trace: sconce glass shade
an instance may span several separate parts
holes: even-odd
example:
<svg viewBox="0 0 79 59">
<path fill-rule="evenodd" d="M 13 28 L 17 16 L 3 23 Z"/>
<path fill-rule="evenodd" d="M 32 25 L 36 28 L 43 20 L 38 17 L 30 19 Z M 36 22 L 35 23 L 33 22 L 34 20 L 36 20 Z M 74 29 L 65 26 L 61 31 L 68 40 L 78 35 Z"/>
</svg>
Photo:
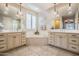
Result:
<svg viewBox="0 0 79 59">
<path fill-rule="evenodd" d="M 59 17 L 59 14 L 55 11 L 54 10 L 54 15 L 55 17 Z"/>
<path fill-rule="evenodd" d="M 21 16 L 22 16 L 22 12 L 20 11 L 17 13 Z"/>
<path fill-rule="evenodd" d="M 71 6 L 69 6 L 68 11 L 71 11 L 72 10 Z"/>
<path fill-rule="evenodd" d="M 54 15 L 57 15 L 57 13 L 58 12 L 54 11 Z"/>
<path fill-rule="evenodd" d="M 21 19 L 23 14 L 21 14 L 23 13 L 19 11 L 18 13 L 17 11 L 16 17 L 19 19 Z"/>
<path fill-rule="evenodd" d="M 8 7 L 4 7 L 3 12 L 5 15 L 8 15 L 9 8 Z"/>
<path fill-rule="evenodd" d="M 72 12 L 72 8 L 70 3 L 69 6 L 67 10 L 68 10 L 68 14 L 71 14 Z"/>
</svg>

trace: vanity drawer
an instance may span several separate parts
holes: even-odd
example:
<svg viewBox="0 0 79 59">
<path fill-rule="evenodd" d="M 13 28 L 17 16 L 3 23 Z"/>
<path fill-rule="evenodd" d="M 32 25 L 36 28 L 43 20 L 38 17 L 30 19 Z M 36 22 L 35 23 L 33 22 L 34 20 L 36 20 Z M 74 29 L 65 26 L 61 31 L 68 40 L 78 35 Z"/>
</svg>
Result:
<svg viewBox="0 0 79 59">
<path fill-rule="evenodd" d="M 79 46 L 71 44 L 69 46 L 69 50 L 79 53 Z"/>
<path fill-rule="evenodd" d="M 6 44 L 6 40 L 0 40 L 0 45 L 5 44 Z"/>
<path fill-rule="evenodd" d="M 79 38 L 71 38 L 73 37 L 69 38 L 69 43 L 70 43 L 74 44 L 79 45 Z"/>
<path fill-rule="evenodd" d="M 6 38 L 0 38 L 0 42 L 6 41 Z"/>
<path fill-rule="evenodd" d="M 6 34 L 0 34 L 0 38 L 5 38 Z"/>
<path fill-rule="evenodd" d="M 49 35 L 50 37 L 54 37 L 54 33 L 50 33 Z"/>
<path fill-rule="evenodd" d="M 23 43 L 25 41 L 26 43 L 26 40 L 22 40 Z"/>
<path fill-rule="evenodd" d="M 54 38 L 55 36 L 54 35 L 50 35 L 50 38 Z"/>
<path fill-rule="evenodd" d="M 48 34 L 52 35 L 56 34 L 51 32 Z"/>
<path fill-rule="evenodd" d="M 69 37 L 74 37 L 79 38 L 79 34 L 69 34 Z"/>
<path fill-rule="evenodd" d="M 54 43 L 55 43 L 53 39 L 48 39 L 48 44 L 54 45 Z"/>
<path fill-rule="evenodd" d="M 3 51 L 5 51 L 7 48 L 5 44 L 1 45 L 0 46 L 0 52 Z"/>
<path fill-rule="evenodd" d="M 55 36 L 58 36 L 67 37 L 67 34 L 65 33 L 66 34 L 62 33 L 55 33 Z"/>
<path fill-rule="evenodd" d="M 7 39 L 3 38 L 0 38 L 0 45 L 5 44 L 6 44 Z"/>
</svg>

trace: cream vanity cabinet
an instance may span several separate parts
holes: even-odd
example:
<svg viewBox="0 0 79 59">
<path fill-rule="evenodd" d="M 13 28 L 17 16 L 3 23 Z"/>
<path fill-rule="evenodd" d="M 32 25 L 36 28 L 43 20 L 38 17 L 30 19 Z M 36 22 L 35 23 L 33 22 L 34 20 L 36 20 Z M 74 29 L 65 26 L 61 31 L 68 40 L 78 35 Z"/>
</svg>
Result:
<svg viewBox="0 0 79 59">
<path fill-rule="evenodd" d="M 55 46 L 58 47 L 68 50 L 72 51 L 73 52 L 79 53 L 79 34 L 77 33 L 72 33 L 64 32 L 66 33 L 62 32 L 51 32 L 50 37 L 48 41 L 49 43 L 50 44 Z M 53 33 L 55 35 L 51 35 Z M 51 39 L 51 40 L 50 41 L 50 39 Z"/>
<path fill-rule="evenodd" d="M 7 38 L 5 37 L 7 37 L 5 33 L 0 33 L 0 52 L 7 50 Z"/>
<path fill-rule="evenodd" d="M 26 45 L 26 41 L 25 34 L 22 33 L 24 32 L 8 32 L 6 33 L 0 33 L 0 52 L 3 52 L 17 47 L 24 45 Z"/>
</svg>

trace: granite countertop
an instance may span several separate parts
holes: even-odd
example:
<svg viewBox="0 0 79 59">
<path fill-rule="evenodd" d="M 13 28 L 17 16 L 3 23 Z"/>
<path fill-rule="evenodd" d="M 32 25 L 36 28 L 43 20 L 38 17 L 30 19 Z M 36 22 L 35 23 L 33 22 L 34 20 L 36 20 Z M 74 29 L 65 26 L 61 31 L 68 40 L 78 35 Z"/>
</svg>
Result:
<svg viewBox="0 0 79 59">
<path fill-rule="evenodd" d="M 57 32 L 68 33 L 79 33 L 79 30 L 68 30 L 60 29 L 56 29 L 54 30 L 50 30 L 50 32 Z"/>
<path fill-rule="evenodd" d="M 23 32 L 21 31 L 1 31 L 0 33 L 12 33 L 19 32 Z"/>
</svg>

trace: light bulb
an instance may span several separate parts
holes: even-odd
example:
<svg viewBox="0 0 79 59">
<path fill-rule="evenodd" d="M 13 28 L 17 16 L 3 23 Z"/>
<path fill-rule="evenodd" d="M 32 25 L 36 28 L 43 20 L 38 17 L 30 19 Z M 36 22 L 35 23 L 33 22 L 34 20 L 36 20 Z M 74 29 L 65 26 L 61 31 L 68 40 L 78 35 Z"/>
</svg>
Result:
<svg viewBox="0 0 79 59">
<path fill-rule="evenodd" d="M 68 14 L 72 14 L 72 7 L 70 5 L 68 9 L 67 8 Z"/>
<path fill-rule="evenodd" d="M 22 12 L 20 11 L 17 13 L 21 16 L 22 16 Z"/>
<path fill-rule="evenodd" d="M 54 15 L 58 14 L 56 13 L 58 12 L 54 11 Z"/>
<path fill-rule="evenodd" d="M 22 15 L 22 12 L 18 12 L 16 15 L 17 18 L 20 19 L 21 19 Z"/>
<path fill-rule="evenodd" d="M 16 14 L 16 17 L 19 18 L 20 17 L 19 14 Z"/>
<path fill-rule="evenodd" d="M 5 15 L 8 15 L 9 8 L 8 7 L 4 7 L 3 12 Z"/>
<path fill-rule="evenodd" d="M 69 11 L 68 14 L 72 14 L 72 11 Z"/>
<path fill-rule="evenodd" d="M 9 13 L 6 11 L 4 11 L 4 14 L 7 15 Z"/>
<path fill-rule="evenodd" d="M 72 10 L 71 6 L 69 6 L 68 11 L 71 11 Z"/>
<path fill-rule="evenodd" d="M 59 17 L 61 15 L 57 14 L 56 17 Z"/>
<path fill-rule="evenodd" d="M 8 11 L 10 9 L 7 7 L 5 7 L 5 11 Z"/>
</svg>

